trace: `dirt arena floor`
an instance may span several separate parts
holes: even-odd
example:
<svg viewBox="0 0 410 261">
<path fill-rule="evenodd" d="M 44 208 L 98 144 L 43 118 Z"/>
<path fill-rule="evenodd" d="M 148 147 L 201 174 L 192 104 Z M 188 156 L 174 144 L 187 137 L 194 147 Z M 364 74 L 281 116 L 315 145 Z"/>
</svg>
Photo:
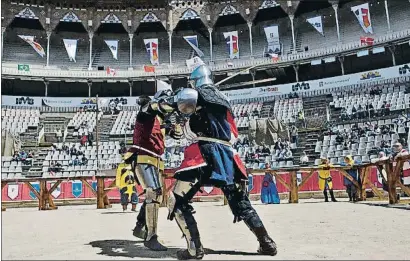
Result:
<svg viewBox="0 0 410 261">
<path fill-rule="evenodd" d="M 254 206 L 261 216 L 268 230 L 278 245 L 279 253 L 274 257 L 255 255 L 258 243 L 244 223 L 235 224 L 228 206 L 223 207 L 221 202 L 203 203 L 195 203 L 196 216 L 202 236 L 202 240 L 207 253 L 204 259 L 235 260 L 267 260 L 302 259 L 306 260 L 321 259 L 393 259 L 410 260 L 410 205 L 393 208 L 374 202 L 367 202 L 352 204 L 347 202 L 325 203 L 320 200 L 305 200 L 298 204 L 264 205 L 255 201 Z M 159 233 L 162 240 L 170 249 L 166 252 L 152 252 L 144 248 L 142 242 L 132 236 L 131 230 L 135 223 L 137 213 L 129 212 L 122 213 L 120 205 L 115 205 L 109 210 L 96 210 L 94 206 L 82 206 L 62 207 L 54 211 L 38 211 L 32 208 L 20 209 L 9 209 L 2 213 L 2 259 L 61 260 L 100 260 L 116 259 L 120 260 L 155 259 L 175 259 L 176 250 L 186 246 L 176 223 L 166 220 L 167 211 L 164 207 L 160 211 Z"/>
</svg>

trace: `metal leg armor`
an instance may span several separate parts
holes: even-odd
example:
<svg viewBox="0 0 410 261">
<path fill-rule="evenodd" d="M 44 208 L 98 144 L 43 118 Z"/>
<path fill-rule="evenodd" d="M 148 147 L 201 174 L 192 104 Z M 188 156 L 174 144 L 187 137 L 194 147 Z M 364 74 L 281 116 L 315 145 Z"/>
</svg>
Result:
<svg viewBox="0 0 410 261">
<path fill-rule="evenodd" d="M 236 184 L 223 187 L 222 190 L 226 197 L 229 205 L 234 216 L 234 223 L 238 222 L 243 220 L 248 227 L 255 235 L 259 241 L 260 245 L 258 252 L 263 255 L 271 255 L 273 256 L 277 254 L 277 249 L 276 244 L 269 236 L 259 216 L 253 208 L 245 190 L 241 188 L 241 185 Z"/>
<path fill-rule="evenodd" d="M 179 260 L 198 259 L 202 259 L 204 255 L 204 251 L 200 240 L 200 236 L 196 221 L 193 216 L 194 211 L 193 207 L 189 203 L 190 201 L 199 189 L 199 181 L 195 184 L 188 182 L 177 180 L 174 188 L 173 192 L 170 197 L 168 203 L 169 214 L 168 219 L 172 220 L 175 219 L 185 238 L 187 243 L 187 250 L 177 251 L 177 257 Z"/>
<path fill-rule="evenodd" d="M 162 185 L 159 170 L 155 167 L 148 164 L 138 164 L 135 168 L 135 173 L 139 182 L 144 189 L 145 199 L 140 212 L 137 218 L 137 223 L 133 233 L 137 237 L 145 239 L 144 245 L 152 250 L 159 251 L 166 251 L 167 249 L 158 240 L 157 229 L 159 206 L 162 201 Z"/>
</svg>

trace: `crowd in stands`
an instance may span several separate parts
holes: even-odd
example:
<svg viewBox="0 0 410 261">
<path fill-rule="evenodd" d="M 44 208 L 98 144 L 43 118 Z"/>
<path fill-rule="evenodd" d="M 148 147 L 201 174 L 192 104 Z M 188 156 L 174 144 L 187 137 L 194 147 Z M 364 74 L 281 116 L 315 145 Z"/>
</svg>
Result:
<svg viewBox="0 0 410 261">
<path fill-rule="evenodd" d="M 21 162 L 26 165 L 31 165 L 34 157 L 34 153 L 31 149 L 28 153 L 24 150 L 19 150 L 21 151 L 16 151 L 13 156 L 11 160 L 12 161 Z"/>
</svg>

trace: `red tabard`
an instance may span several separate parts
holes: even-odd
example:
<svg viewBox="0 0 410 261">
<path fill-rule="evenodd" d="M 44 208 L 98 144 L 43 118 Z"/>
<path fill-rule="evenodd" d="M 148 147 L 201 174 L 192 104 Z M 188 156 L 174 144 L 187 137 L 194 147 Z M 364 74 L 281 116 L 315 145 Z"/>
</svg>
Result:
<svg viewBox="0 0 410 261">
<path fill-rule="evenodd" d="M 165 129 L 161 130 L 161 124 L 162 120 L 158 117 L 153 117 L 152 120 L 148 120 L 142 123 L 136 120 L 133 136 L 133 145 L 141 147 L 153 152 L 158 155 L 162 155 L 164 153 L 165 145 L 164 141 L 165 137 Z M 153 156 L 147 152 L 140 150 L 139 153 L 141 155 L 148 155 Z"/>
</svg>

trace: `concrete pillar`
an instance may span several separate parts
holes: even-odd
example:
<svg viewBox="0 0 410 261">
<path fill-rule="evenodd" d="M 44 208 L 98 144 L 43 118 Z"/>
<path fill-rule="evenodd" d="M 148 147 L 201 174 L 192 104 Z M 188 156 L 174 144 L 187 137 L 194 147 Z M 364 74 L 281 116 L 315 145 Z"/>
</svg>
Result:
<svg viewBox="0 0 410 261">
<path fill-rule="evenodd" d="M 168 31 L 169 47 L 169 64 L 172 65 L 172 37 L 173 31 Z"/>
<path fill-rule="evenodd" d="M 390 19 L 389 15 L 388 2 L 387 0 L 384 1 L 385 5 L 385 9 L 387 22 L 389 32 L 390 31 L 391 31 Z"/>
<path fill-rule="evenodd" d="M 294 15 L 289 15 L 289 16 L 291 23 L 292 37 L 293 49 L 293 53 L 296 53 L 296 42 L 295 37 L 294 22 Z"/>
<path fill-rule="evenodd" d="M 92 81 L 89 81 L 87 82 L 88 88 L 88 96 L 90 99 L 91 95 L 92 83 Z"/>
<path fill-rule="evenodd" d="M 250 52 L 252 58 L 253 55 L 253 47 L 252 32 L 252 22 L 248 22 L 247 24 L 248 24 L 249 32 L 249 36 L 250 48 Z"/>
<path fill-rule="evenodd" d="M 296 82 L 299 82 L 299 74 L 298 73 L 299 65 L 293 65 L 293 66 L 295 73 L 296 78 Z"/>
<path fill-rule="evenodd" d="M 49 81 L 45 80 L 44 79 L 45 89 L 45 97 L 49 96 L 48 95 L 48 89 Z"/>
<path fill-rule="evenodd" d="M 133 38 L 133 34 L 129 34 L 129 39 L 130 49 L 129 62 L 129 66 L 131 69 L 132 65 L 132 59 L 133 55 L 131 54 L 133 54 L 132 50 L 133 50 L 132 46 Z"/>
<path fill-rule="evenodd" d="M 208 30 L 209 34 L 209 38 L 210 52 L 210 61 L 213 61 L 213 47 L 212 38 L 212 34 L 213 28 L 210 28 L 209 26 Z"/>
<path fill-rule="evenodd" d="M 338 41 L 341 41 L 340 29 L 339 25 L 338 14 L 338 4 L 336 3 L 332 5 L 333 8 L 335 13 L 336 27 L 337 31 Z"/>
<path fill-rule="evenodd" d="M 344 57 L 342 56 L 340 57 L 338 57 L 338 59 L 340 63 L 341 67 L 342 75 L 345 75 L 344 62 Z"/>
<path fill-rule="evenodd" d="M 392 60 L 393 66 L 396 66 L 395 52 L 394 54 L 396 48 L 393 44 L 392 46 L 388 46 L 389 51 L 390 51 L 392 56 Z"/>
<path fill-rule="evenodd" d="M 132 81 L 127 82 L 129 83 L 129 90 L 130 96 L 129 94 L 130 98 L 132 95 L 133 87 L 132 89 L 133 83 Z"/>
<path fill-rule="evenodd" d="M 50 49 L 50 41 L 51 33 L 53 32 L 49 31 L 48 31 L 46 32 L 47 36 L 47 54 L 46 67 L 49 67 L 49 61 L 50 51 L 49 53 Z"/>
<path fill-rule="evenodd" d="M 93 37 L 94 33 L 92 31 L 88 33 L 89 35 L 89 65 L 88 69 L 91 70 L 92 70 L 92 45 Z"/>
</svg>

